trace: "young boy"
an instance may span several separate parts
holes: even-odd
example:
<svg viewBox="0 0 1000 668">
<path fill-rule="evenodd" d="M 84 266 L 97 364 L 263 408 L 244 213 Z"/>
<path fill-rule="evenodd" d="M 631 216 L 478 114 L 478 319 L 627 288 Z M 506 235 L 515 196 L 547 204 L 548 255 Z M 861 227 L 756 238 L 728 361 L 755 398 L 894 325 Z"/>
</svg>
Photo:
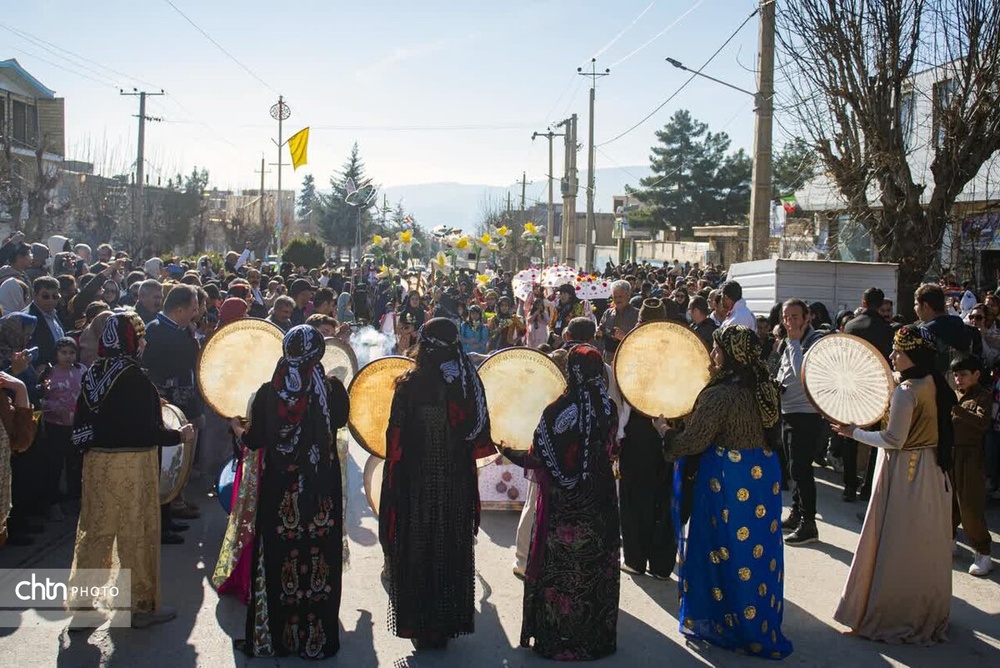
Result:
<svg viewBox="0 0 1000 668">
<path fill-rule="evenodd" d="M 991 570 L 991 537 L 985 521 L 986 496 L 984 458 L 984 437 L 991 424 L 991 394 L 980 385 L 981 363 L 977 357 L 963 356 L 952 360 L 950 367 L 957 390 L 958 403 L 952 410 L 955 443 L 952 474 L 953 486 L 953 536 L 960 522 L 975 553 L 974 561 L 969 570 L 970 574 L 981 577 L 989 574 Z"/>
<path fill-rule="evenodd" d="M 78 349 L 76 341 L 65 336 L 56 342 L 56 366 L 45 368 L 39 380 L 44 393 L 42 403 L 47 439 L 46 456 L 47 464 L 47 495 L 50 506 L 50 519 L 59 520 L 64 515 L 58 503 L 60 478 L 65 470 L 66 498 L 72 504 L 80 501 L 82 478 L 82 455 L 72 447 L 71 438 L 77 401 L 80 393 L 84 367 L 77 363 Z"/>
</svg>

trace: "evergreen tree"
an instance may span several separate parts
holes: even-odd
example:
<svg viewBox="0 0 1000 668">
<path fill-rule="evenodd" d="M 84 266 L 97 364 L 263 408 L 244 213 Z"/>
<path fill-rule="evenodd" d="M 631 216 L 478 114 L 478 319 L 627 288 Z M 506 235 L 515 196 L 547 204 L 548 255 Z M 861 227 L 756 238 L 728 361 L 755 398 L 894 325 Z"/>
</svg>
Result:
<svg viewBox="0 0 1000 668">
<path fill-rule="evenodd" d="M 819 159 L 815 151 L 806 140 L 800 137 L 795 137 L 782 147 L 781 151 L 775 155 L 773 166 L 773 185 L 775 198 L 793 194 L 815 175 L 819 164 Z"/>
<path fill-rule="evenodd" d="M 320 235 L 327 244 L 337 247 L 339 253 L 342 248 L 353 248 L 356 244 L 358 229 L 358 215 L 361 214 L 361 233 L 362 251 L 370 240 L 372 228 L 370 210 L 374 202 L 351 207 L 346 201 L 349 179 L 357 186 L 363 185 L 367 179 L 364 164 L 361 159 L 358 144 L 354 143 L 348 159 L 341 170 L 329 179 L 332 191 L 329 195 L 316 194 L 317 206 L 316 224 Z"/>
<path fill-rule="evenodd" d="M 312 214 L 317 201 L 314 176 L 311 174 L 306 174 L 303 180 L 302 187 L 297 202 L 297 213 L 301 222 L 308 222 Z"/>
<path fill-rule="evenodd" d="M 729 154 L 730 140 L 727 134 L 710 132 L 707 125 L 692 118 L 688 110 L 678 110 L 664 128 L 656 133 L 659 144 L 652 147 L 651 164 L 653 175 L 640 180 L 641 189 L 631 190 L 645 207 L 633 217 L 636 225 L 658 229 L 674 226 L 683 234 L 689 234 L 693 225 L 730 224 L 745 221 L 748 213 L 752 162 L 742 150 Z"/>
</svg>

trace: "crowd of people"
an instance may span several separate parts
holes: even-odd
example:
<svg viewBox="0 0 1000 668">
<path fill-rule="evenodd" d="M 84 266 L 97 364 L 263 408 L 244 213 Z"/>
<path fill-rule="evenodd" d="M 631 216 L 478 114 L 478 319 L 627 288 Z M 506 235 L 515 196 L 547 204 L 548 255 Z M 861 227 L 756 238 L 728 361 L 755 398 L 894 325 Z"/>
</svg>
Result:
<svg viewBox="0 0 1000 668">
<path fill-rule="evenodd" d="M 990 495 L 1000 496 L 1000 378 L 1000 296 L 926 283 L 913 295 L 918 324 L 906 324 L 877 286 L 863 292 L 856 309 L 831 313 L 825 304 L 790 298 L 760 316 L 749 309 L 740 286 L 717 267 L 675 261 L 661 267 L 632 263 L 604 268 L 610 299 L 581 300 L 574 284 L 520 285 L 511 271 L 400 276 L 376 268 L 298 267 L 257 262 L 249 251 L 228 253 L 222 263 L 153 258 L 138 264 L 106 243 L 93 250 L 59 236 L 32 245 L 16 234 L 0 250 L 0 542 L 29 546 L 47 523 L 78 514 L 73 569 L 78 574 L 118 560 L 132 571 L 133 627 L 166 622 L 177 614 L 161 602 L 160 545 L 176 545 L 201 512 L 190 490 L 161 506 L 158 495 L 159 449 L 182 441 L 196 447 L 196 470 L 211 478 L 235 448 L 240 454 L 229 525 L 213 582 L 221 594 L 235 594 L 248 608 L 241 648 L 252 656 L 330 657 L 337 652 L 344 537 L 344 459 L 335 434 L 346 424 L 351 399 L 342 384 L 322 371 L 325 338 L 345 340 L 366 325 L 392 338 L 394 354 L 411 356 L 417 365 L 397 383 L 386 431 L 387 452 L 378 523 L 392 631 L 423 649 L 444 647 L 450 638 L 474 632 L 475 542 L 480 510 L 475 460 L 499 449 L 531 481 L 517 531 L 514 575 L 524 580 L 521 644 L 548 658 L 593 660 L 615 651 L 621 573 L 679 582 L 681 633 L 757 657 L 784 658 L 793 648 L 782 632 L 785 549 L 818 542 L 815 466 L 832 466 L 843 472 L 843 501 L 868 500 L 860 540 L 835 618 L 866 639 L 927 644 L 945 639 L 950 605 L 952 549 L 960 524 L 975 553 L 969 573 L 983 577 L 993 568 L 985 510 Z M 711 354 L 714 375 L 687 419 L 645 418 L 623 401 L 610 365 L 622 340 L 635 328 L 663 320 L 689 327 Z M 801 383 L 803 358 L 815 341 L 838 332 L 856 335 L 877 348 L 900 376 L 885 423 L 870 429 L 826 422 Z M 519 345 L 549 353 L 566 375 L 567 391 L 546 408 L 527 452 L 491 441 L 489 406 L 475 366 L 488 354 Z M 268 320 L 284 333 L 283 354 L 270 381 L 257 389 L 245 420 L 214 415 L 198 393 L 197 358 L 205 342 L 228 323 L 250 317 Z M 177 431 L 164 427 L 160 405 L 179 407 L 190 423 Z M 669 372 L 671 350 L 650 361 L 650 373 Z M 791 489 L 791 511 L 782 517 L 782 489 Z"/>
</svg>

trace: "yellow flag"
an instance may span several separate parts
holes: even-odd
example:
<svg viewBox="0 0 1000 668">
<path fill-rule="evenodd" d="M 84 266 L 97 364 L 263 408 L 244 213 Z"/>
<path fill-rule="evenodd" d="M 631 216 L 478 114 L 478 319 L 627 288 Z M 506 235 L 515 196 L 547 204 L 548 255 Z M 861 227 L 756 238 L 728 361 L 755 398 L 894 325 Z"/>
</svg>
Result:
<svg viewBox="0 0 1000 668">
<path fill-rule="evenodd" d="M 309 136 L 309 127 L 306 127 L 288 139 L 287 143 L 290 151 L 293 169 L 297 169 L 298 167 L 307 163 L 307 148 Z"/>
</svg>

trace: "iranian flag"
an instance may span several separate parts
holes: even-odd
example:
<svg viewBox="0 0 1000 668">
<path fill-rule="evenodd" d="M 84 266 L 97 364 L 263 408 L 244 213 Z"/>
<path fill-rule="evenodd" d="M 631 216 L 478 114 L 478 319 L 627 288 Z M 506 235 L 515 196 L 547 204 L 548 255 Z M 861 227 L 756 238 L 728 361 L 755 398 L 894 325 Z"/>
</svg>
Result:
<svg viewBox="0 0 1000 668">
<path fill-rule="evenodd" d="M 781 202 L 786 213 L 795 213 L 799 208 L 797 201 L 794 195 L 789 195 L 781 198 Z"/>
</svg>

